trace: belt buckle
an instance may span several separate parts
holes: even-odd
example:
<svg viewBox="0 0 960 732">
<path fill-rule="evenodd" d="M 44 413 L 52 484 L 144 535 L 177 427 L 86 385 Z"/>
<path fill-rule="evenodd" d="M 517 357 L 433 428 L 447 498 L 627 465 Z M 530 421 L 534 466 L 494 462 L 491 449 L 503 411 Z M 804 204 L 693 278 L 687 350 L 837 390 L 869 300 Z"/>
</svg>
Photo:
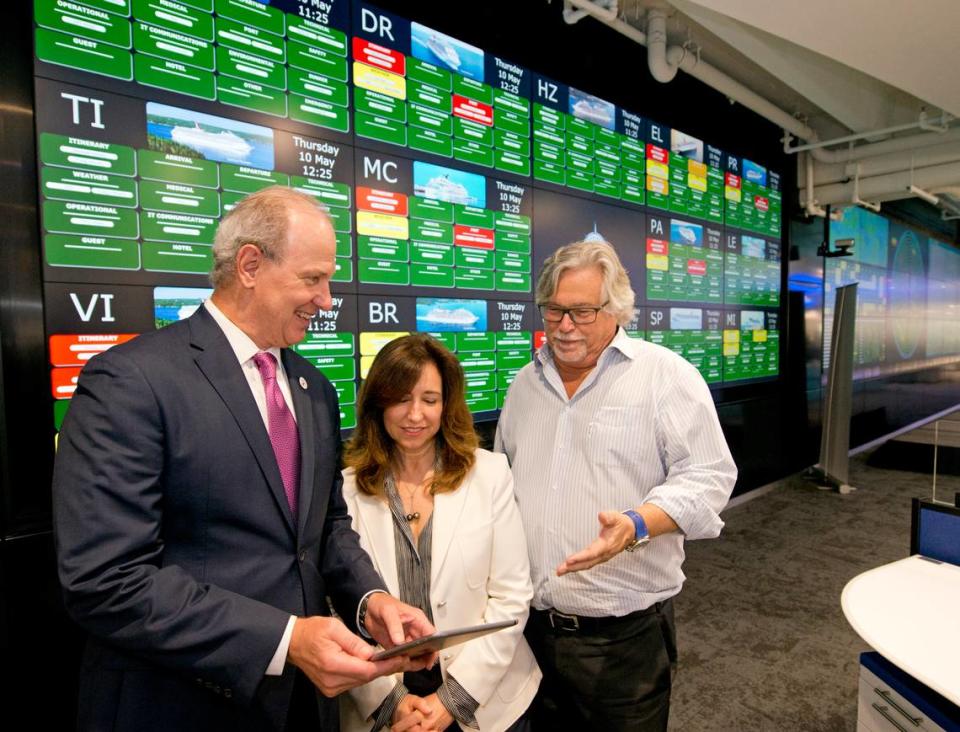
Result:
<svg viewBox="0 0 960 732">
<path fill-rule="evenodd" d="M 551 609 L 548 613 L 549 621 L 552 629 L 571 632 L 576 632 L 580 630 L 579 618 L 574 615 L 568 615 Z"/>
</svg>

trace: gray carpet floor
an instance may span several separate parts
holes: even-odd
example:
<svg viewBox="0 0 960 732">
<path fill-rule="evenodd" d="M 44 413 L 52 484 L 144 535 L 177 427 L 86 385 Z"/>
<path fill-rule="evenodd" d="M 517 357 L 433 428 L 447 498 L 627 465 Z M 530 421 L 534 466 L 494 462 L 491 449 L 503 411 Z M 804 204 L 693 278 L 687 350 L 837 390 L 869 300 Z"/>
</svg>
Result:
<svg viewBox="0 0 960 732">
<path fill-rule="evenodd" d="M 822 491 L 798 476 L 779 481 L 771 491 L 727 510 L 723 515 L 726 525 L 720 539 L 687 543 L 686 584 L 676 601 L 679 659 L 671 707 L 670 732 L 733 731 L 855 731 L 859 652 L 869 649 L 847 624 L 840 607 L 841 590 L 850 579 L 865 570 L 909 555 L 910 498 L 930 497 L 931 475 L 870 467 L 863 455 L 851 461 L 851 484 L 859 489 L 848 495 Z"/>
</svg>

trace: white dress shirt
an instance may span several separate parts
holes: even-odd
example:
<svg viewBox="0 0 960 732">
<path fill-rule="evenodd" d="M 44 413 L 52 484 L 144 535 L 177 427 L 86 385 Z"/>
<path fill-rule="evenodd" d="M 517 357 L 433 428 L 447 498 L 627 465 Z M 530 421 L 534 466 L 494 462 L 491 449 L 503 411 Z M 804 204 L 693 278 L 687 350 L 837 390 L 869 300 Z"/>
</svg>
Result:
<svg viewBox="0 0 960 732">
<path fill-rule="evenodd" d="M 723 436 L 709 389 L 695 367 L 665 347 L 630 338 L 620 328 L 574 396 L 569 399 L 547 343 L 519 373 L 508 392 L 496 434 L 495 449 L 505 453 L 510 461 L 527 539 L 534 590 L 533 607 L 592 617 L 623 616 L 678 594 L 683 583 L 684 538 L 714 538 L 724 525 L 719 516 L 733 489 L 737 471 Z M 587 547 L 599 534 L 598 511 L 633 509 L 646 502 L 658 506 L 676 522 L 681 531 L 659 535 L 637 553 L 623 552 L 605 563 L 557 578 L 555 570 L 567 556 Z"/>
<path fill-rule="evenodd" d="M 222 330 L 237 357 L 249 385 L 266 428 L 269 434 L 269 426 L 265 390 L 260 372 L 253 359 L 254 355 L 262 350 L 208 298 L 203 305 Z M 265 675 L 272 676 L 282 675 L 288 651 L 296 616 L 291 616 L 276 652 L 267 668 Z M 296 414 L 291 395 L 289 383 L 283 365 L 279 348 L 274 347 L 266 350 L 273 355 L 277 362 L 276 374 L 277 382 L 288 408 L 296 421 Z"/>
</svg>

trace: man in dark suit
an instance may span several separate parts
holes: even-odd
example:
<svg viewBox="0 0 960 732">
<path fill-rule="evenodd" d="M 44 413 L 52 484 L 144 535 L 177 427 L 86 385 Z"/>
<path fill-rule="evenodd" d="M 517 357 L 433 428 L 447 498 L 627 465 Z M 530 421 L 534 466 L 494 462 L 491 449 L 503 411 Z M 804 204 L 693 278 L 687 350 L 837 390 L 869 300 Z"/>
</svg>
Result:
<svg viewBox="0 0 960 732">
<path fill-rule="evenodd" d="M 340 491 L 338 403 L 330 382 L 288 347 L 302 339 L 316 311 L 331 308 L 329 282 L 335 267 L 335 235 L 329 219 L 313 198 L 287 188 L 271 187 L 245 198 L 221 223 L 214 245 L 213 297 L 186 320 L 142 336 L 90 360 L 83 372 L 61 433 L 53 483 L 54 515 L 59 574 L 69 613 L 90 635 L 81 670 L 78 726 L 85 730 L 184 731 L 337 729 L 337 708 L 327 697 L 382 674 L 423 667 L 425 659 L 371 662 L 372 648 L 329 613 L 327 596 L 343 621 L 388 646 L 433 631 L 423 613 L 389 596 L 353 531 Z"/>
</svg>

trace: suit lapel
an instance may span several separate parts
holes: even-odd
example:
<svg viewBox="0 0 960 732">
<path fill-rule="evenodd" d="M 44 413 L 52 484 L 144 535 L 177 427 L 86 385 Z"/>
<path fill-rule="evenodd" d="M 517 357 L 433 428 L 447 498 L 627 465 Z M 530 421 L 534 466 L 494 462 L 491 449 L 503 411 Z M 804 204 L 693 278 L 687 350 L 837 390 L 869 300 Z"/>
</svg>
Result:
<svg viewBox="0 0 960 732">
<path fill-rule="evenodd" d="M 445 561 L 456 533 L 457 527 L 462 525 L 461 520 L 473 482 L 474 471 L 471 471 L 457 490 L 436 495 L 434 501 L 432 548 L 431 587 L 436 587 L 442 566 Z"/>
<path fill-rule="evenodd" d="M 291 532 L 297 531 L 286 498 L 277 462 L 269 437 L 245 376 L 233 350 L 222 331 L 202 305 L 190 319 L 191 345 L 198 350 L 195 361 L 206 378 L 219 395 L 233 416 L 242 432 L 281 511 Z"/>
<path fill-rule="evenodd" d="M 396 552 L 394 540 L 394 531 L 392 515 L 386 502 L 380 497 L 363 494 L 357 492 L 357 509 L 358 533 L 367 539 L 375 566 L 390 592 L 395 595 L 399 595 L 399 581 L 396 565 Z"/>
<path fill-rule="evenodd" d="M 308 393 L 310 383 L 306 376 L 300 373 L 288 350 L 284 349 L 281 353 L 288 380 L 297 422 L 301 455 L 300 482 L 298 500 L 299 535 L 302 536 L 313 498 L 316 440 L 312 401 Z M 315 389 L 320 390 L 319 384 L 314 384 Z"/>
</svg>

